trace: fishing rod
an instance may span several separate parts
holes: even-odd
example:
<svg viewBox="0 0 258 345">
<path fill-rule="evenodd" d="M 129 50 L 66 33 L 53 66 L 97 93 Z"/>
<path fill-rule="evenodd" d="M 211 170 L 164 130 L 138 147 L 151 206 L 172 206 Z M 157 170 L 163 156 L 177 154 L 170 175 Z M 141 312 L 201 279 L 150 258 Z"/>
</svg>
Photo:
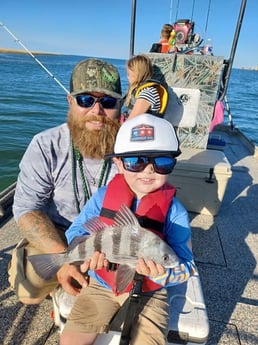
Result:
<svg viewBox="0 0 258 345">
<path fill-rule="evenodd" d="M 193 21 L 193 17 L 195 6 L 195 0 L 193 0 L 192 11 L 191 17 L 191 21 Z"/>
<path fill-rule="evenodd" d="M 175 22 L 178 18 L 178 14 L 179 6 L 179 0 L 177 2 L 176 13 L 175 18 Z"/>
<path fill-rule="evenodd" d="M 204 42 L 206 41 L 206 37 L 208 25 L 210 12 L 211 2 L 211 0 L 209 0 L 208 8 L 207 13 L 205 26 L 204 35 L 204 39 L 203 37 Z"/>
<path fill-rule="evenodd" d="M 70 93 L 60 81 L 48 70 L 46 66 L 43 65 L 29 49 L 22 43 L 20 39 L 19 39 L 10 31 L 6 25 L 1 22 L 0 21 L 0 26 L 2 26 L 4 30 L 8 32 L 14 39 L 18 44 L 20 44 L 23 48 L 43 69 L 66 93 L 67 94 L 69 94 Z"/>
<path fill-rule="evenodd" d="M 170 6 L 169 19 L 169 23 L 172 24 L 172 16 L 173 4 L 173 0 L 170 0 Z"/>
</svg>

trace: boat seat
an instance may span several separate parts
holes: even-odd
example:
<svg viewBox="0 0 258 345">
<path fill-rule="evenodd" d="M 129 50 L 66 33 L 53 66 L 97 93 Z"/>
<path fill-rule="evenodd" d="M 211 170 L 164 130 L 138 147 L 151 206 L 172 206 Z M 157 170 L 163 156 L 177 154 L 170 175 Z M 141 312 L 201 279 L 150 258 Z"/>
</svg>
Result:
<svg viewBox="0 0 258 345">
<path fill-rule="evenodd" d="M 178 127 L 191 128 L 195 126 L 198 113 L 199 106 L 200 100 L 200 90 L 191 88 L 168 87 L 169 99 L 167 107 L 165 113 L 164 118 L 170 122 L 171 122 L 173 126 Z"/>
</svg>

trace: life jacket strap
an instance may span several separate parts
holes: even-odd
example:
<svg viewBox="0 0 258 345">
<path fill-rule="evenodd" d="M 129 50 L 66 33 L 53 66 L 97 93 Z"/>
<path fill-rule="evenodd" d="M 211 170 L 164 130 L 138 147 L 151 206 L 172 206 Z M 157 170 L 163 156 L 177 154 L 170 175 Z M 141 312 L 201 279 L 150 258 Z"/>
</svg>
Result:
<svg viewBox="0 0 258 345">
<path fill-rule="evenodd" d="M 160 82 L 160 81 L 152 79 L 149 79 L 139 85 L 135 93 L 135 98 L 137 99 L 139 95 L 139 94 L 144 88 L 149 87 L 155 87 L 157 90 L 159 94 L 161 102 L 161 108 L 159 112 L 158 113 L 154 113 L 153 111 L 153 115 L 163 116 L 167 107 L 169 95 L 168 96 L 168 91 L 167 87 Z"/>
<path fill-rule="evenodd" d="M 133 286 L 131 291 L 130 291 L 128 308 L 127 309 L 126 316 L 124 324 L 122 331 L 119 345 L 127 345 L 130 343 L 131 337 L 131 333 L 132 325 L 133 325 L 138 305 L 142 295 L 142 289 L 144 278 L 144 276 L 137 273 L 135 273 L 134 281 Z"/>
</svg>

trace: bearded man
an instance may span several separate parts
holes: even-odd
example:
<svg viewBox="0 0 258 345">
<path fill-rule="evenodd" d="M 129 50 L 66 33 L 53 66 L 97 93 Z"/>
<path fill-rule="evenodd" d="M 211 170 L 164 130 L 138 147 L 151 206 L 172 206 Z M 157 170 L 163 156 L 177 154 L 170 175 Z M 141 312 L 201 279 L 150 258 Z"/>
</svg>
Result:
<svg viewBox="0 0 258 345">
<path fill-rule="evenodd" d="M 104 185 L 118 172 L 110 160 L 104 160 L 104 156 L 112 151 L 116 134 L 119 128 L 122 97 L 120 77 L 116 67 L 104 61 L 96 59 L 88 59 L 82 61 L 75 66 L 70 79 L 70 93 L 67 97 L 69 105 L 68 118 L 67 122 L 57 127 L 49 129 L 38 134 L 31 141 L 20 163 L 20 172 L 18 177 L 13 206 L 13 214 L 23 238 L 14 250 L 9 268 L 9 281 L 19 300 L 26 304 L 38 304 L 61 283 L 67 291 L 74 295 L 78 293 L 78 288 L 72 282 L 77 281 L 81 286 L 85 282 L 85 278 L 78 269 L 68 265 L 62 268 L 54 278 L 48 281 L 42 280 L 36 273 L 27 259 L 28 255 L 43 253 L 61 253 L 67 249 L 64 233 L 90 197 L 99 187 Z"/>
</svg>

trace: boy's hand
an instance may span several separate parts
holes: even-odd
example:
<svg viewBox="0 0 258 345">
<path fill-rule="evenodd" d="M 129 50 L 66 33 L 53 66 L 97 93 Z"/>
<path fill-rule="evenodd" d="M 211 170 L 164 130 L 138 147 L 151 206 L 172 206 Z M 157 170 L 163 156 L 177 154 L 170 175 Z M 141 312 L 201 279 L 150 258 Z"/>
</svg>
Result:
<svg viewBox="0 0 258 345">
<path fill-rule="evenodd" d="M 156 277 L 155 276 L 164 274 L 165 272 L 165 268 L 160 264 L 156 264 L 154 261 L 150 260 L 149 260 L 145 262 L 144 259 L 140 258 L 137 263 L 136 268 L 137 273 L 148 276 Z"/>
<path fill-rule="evenodd" d="M 85 261 L 80 267 L 80 268 L 82 272 L 86 272 L 89 270 L 95 270 L 103 268 L 108 266 L 108 261 L 109 260 L 105 259 L 105 253 L 95 252 L 92 257 L 92 258 Z"/>
</svg>

